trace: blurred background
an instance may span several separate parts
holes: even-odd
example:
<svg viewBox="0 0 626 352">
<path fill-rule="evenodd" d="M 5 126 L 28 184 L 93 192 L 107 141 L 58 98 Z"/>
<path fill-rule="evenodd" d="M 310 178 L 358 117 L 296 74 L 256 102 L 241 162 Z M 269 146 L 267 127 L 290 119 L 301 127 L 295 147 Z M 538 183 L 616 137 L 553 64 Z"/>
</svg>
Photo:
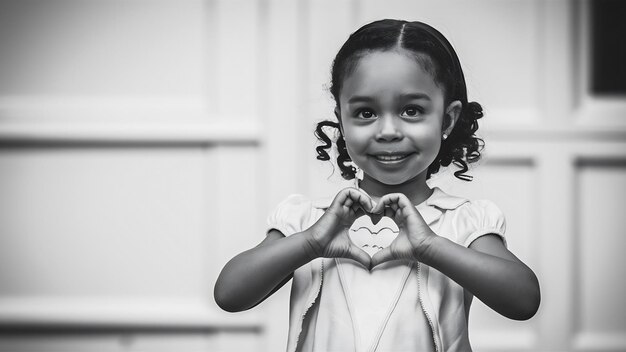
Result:
<svg viewBox="0 0 626 352">
<path fill-rule="evenodd" d="M 330 162 L 316 161 L 314 130 L 317 121 L 333 118 L 333 102 L 327 89 L 332 58 L 350 33 L 367 22 L 384 17 L 426 21 L 447 36 L 459 54 L 468 83 L 469 97 L 486 108 L 479 133 L 486 141 L 483 160 L 472 171 L 474 182 L 456 181 L 446 169 L 430 180 L 450 193 L 496 201 L 506 214 L 509 248 L 537 272 L 542 287 L 542 304 L 535 318 L 520 323 L 498 316 L 475 299 L 470 320 L 470 338 L 476 351 L 626 351 L 626 219 L 626 54 L 625 1 L 510 0 L 446 1 L 384 0 L 167 0 L 1 0 L 0 5 L 0 351 L 283 351 L 286 344 L 289 285 L 249 312 L 226 314 L 215 305 L 212 292 L 216 277 L 226 261 L 264 238 L 266 215 L 291 192 L 323 197 L 346 185 Z"/>
</svg>

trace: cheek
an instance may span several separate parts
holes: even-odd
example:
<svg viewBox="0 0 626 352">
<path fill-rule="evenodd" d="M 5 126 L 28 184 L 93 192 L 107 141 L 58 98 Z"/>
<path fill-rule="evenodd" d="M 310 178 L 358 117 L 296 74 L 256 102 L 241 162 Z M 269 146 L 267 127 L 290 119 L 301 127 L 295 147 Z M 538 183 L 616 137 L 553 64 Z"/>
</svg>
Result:
<svg viewBox="0 0 626 352">
<path fill-rule="evenodd" d="M 419 148 L 425 151 L 429 151 L 434 150 L 438 152 L 440 147 L 441 139 L 441 129 L 436 126 L 432 125 L 433 126 L 416 126 L 410 130 L 407 134 L 414 142 Z"/>
<path fill-rule="evenodd" d="M 363 153 L 367 146 L 368 140 L 368 136 L 364 131 L 357 129 L 353 129 L 347 128 L 349 129 L 344 129 L 344 139 L 346 143 L 346 147 L 349 153 L 352 157 L 357 156 L 351 154 L 359 154 Z"/>
<path fill-rule="evenodd" d="M 438 140 L 433 141 L 432 146 L 432 155 L 433 160 L 435 159 L 441 148 L 441 140 L 437 139 Z"/>
<path fill-rule="evenodd" d="M 361 161 L 363 157 L 365 154 L 364 149 L 362 144 L 358 144 L 353 142 L 350 143 L 346 142 L 346 146 L 347 152 L 349 156 L 352 161 L 357 162 Z"/>
</svg>

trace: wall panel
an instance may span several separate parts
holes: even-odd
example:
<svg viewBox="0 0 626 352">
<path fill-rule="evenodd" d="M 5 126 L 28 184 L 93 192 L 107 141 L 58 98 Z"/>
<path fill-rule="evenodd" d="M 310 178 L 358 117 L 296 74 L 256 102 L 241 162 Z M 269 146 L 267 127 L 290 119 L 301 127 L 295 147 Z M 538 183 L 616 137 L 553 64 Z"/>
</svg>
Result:
<svg viewBox="0 0 626 352">
<path fill-rule="evenodd" d="M 200 90 L 203 76 L 196 73 L 202 70 L 203 61 L 202 1 L 186 1 L 182 3 L 133 1 L 86 2 L 70 0 L 54 1 L 4 1 L 0 7 L 0 44 L 3 49 L 3 63 L 0 67 L 0 74 L 3 78 L 0 88 L 0 95 L 19 95 L 48 96 L 52 92 L 65 96 L 176 96 L 193 94 Z"/>
<path fill-rule="evenodd" d="M 194 333 L 168 333 L 149 332 L 133 334 L 124 333 L 114 334 L 96 334 L 88 333 L 79 335 L 73 334 L 45 334 L 32 335 L 16 334 L 0 338 L 0 351 L 27 352 L 61 351 L 70 352 L 92 351 L 107 352 L 129 352 L 150 351 L 159 352 L 178 351 L 199 352 L 208 351 L 231 352 L 252 352 L 257 351 L 262 342 L 258 334 L 247 332 L 208 333 L 204 332 Z"/>
<path fill-rule="evenodd" d="M 196 278 L 206 275 L 205 260 L 208 253 L 196 243 L 203 243 L 202 212 L 202 194 L 196 191 L 213 175 L 205 175 L 202 168 L 202 153 L 192 149 L 124 149 L 14 148 L 0 152 L 1 204 L 2 261 L 0 294 L 4 296 L 19 296 L 23 295 L 68 297 L 73 296 L 196 296 L 204 287 Z M 17 272 L 13 263 L 22 263 Z"/>
<path fill-rule="evenodd" d="M 626 243 L 622 230 L 626 224 L 623 217 L 623 211 L 626 207 L 626 159 L 600 160 L 587 159 L 579 161 L 577 176 L 578 199 L 577 204 L 577 259 L 574 274 L 576 284 L 574 293 L 576 310 L 576 322 L 574 334 L 579 348 L 593 348 L 598 351 L 617 348 L 626 350 L 626 310 L 622 303 L 626 293 L 626 261 L 623 254 Z"/>
<path fill-rule="evenodd" d="M 217 0 L 212 3 L 211 10 L 216 11 L 210 16 L 218 22 L 209 28 L 217 32 L 215 46 L 207 49 L 211 55 L 215 58 L 218 70 L 213 70 L 214 76 L 209 78 L 209 82 L 213 86 L 212 91 L 217 93 L 217 106 L 210 112 L 222 118 L 228 118 L 229 122 L 233 122 L 233 119 L 244 119 L 256 113 L 259 107 L 258 100 L 262 87 L 258 86 L 261 59 L 260 54 L 262 39 L 258 30 L 259 26 L 259 6 L 257 1 L 238 0 L 234 1 Z"/>
<path fill-rule="evenodd" d="M 57 1 L 2 2 L 0 6 L 0 75 L 0 215 L 0 350 L 146 351 L 185 350 L 253 351 L 264 341 L 258 330 L 262 322 L 255 313 L 231 315 L 219 310 L 211 294 L 217 274 L 228 257 L 263 238 L 257 209 L 260 158 L 257 103 L 259 66 L 258 9 L 249 2 L 189 1 L 183 3 L 134 1 L 84 2 L 61 0 Z"/>
</svg>

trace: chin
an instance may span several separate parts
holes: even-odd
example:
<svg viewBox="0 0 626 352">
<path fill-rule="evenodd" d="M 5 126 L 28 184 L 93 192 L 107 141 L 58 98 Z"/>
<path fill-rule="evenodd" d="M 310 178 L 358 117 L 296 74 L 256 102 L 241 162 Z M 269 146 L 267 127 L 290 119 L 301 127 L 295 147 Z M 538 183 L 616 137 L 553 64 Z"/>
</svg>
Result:
<svg viewBox="0 0 626 352">
<path fill-rule="evenodd" d="M 418 176 L 414 175 L 375 175 L 374 178 L 380 182 L 387 185 L 394 186 L 400 185 L 410 181 L 416 177 Z"/>
</svg>

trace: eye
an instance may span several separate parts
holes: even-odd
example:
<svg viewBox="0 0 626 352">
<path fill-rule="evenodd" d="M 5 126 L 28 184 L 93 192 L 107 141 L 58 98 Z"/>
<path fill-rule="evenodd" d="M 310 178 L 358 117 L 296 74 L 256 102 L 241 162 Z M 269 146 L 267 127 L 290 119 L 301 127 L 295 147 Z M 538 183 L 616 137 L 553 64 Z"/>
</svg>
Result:
<svg viewBox="0 0 626 352">
<path fill-rule="evenodd" d="M 420 114 L 423 113 L 423 109 L 421 107 L 415 106 L 408 106 L 410 107 L 406 107 L 402 113 L 401 116 L 406 117 L 416 117 Z"/>
<path fill-rule="evenodd" d="M 369 109 L 360 109 L 362 110 L 358 110 L 356 114 L 356 117 L 364 119 L 371 119 L 376 117 L 375 112 Z"/>
</svg>

